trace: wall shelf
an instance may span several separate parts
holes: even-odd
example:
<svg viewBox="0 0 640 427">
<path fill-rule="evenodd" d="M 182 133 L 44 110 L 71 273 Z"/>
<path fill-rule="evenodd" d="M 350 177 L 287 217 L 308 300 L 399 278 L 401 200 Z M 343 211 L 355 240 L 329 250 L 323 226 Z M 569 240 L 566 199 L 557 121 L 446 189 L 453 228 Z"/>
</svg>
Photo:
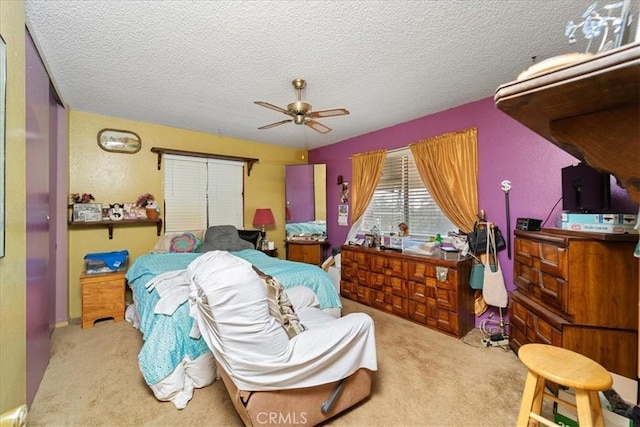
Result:
<svg viewBox="0 0 640 427">
<path fill-rule="evenodd" d="M 613 174 L 626 189 L 631 199 L 640 204 L 640 91 L 640 43 L 634 43 L 596 55 L 590 59 L 553 71 L 500 86 L 494 98 L 497 108 L 572 155 L 599 170 Z"/>
<path fill-rule="evenodd" d="M 156 219 L 126 219 L 115 221 L 108 220 L 87 222 L 69 221 L 68 224 L 70 228 L 86 228 L 107 227 L 110 241 L 113 237 L 113 230 L 114 226 L 141 226 L 156 225 L 157 236 L 161 235 L 163 223 L 162 218 Z"/>
<path fill-rule="evenodd" d="M 247 176 L 249 176 L 254 163 L 259 162 L 259 159 L 226 155 L 180 150 L 157 147 L 151 147 L 151 153 L 157 153 L 158 157 L 157 165 L 157 169 L 161 171 L 162 155 L 165 154 L 170 154 L 186 156 L 218 159 L 243 162 L 247 164 Z"/>
</svg>

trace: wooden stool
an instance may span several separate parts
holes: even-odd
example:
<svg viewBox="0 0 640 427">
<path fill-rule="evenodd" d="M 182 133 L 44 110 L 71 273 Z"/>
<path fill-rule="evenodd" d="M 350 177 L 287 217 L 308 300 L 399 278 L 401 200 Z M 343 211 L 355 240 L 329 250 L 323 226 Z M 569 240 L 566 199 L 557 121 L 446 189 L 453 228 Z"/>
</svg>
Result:
<svg viewBox="0 0 640 427">
<path fill-rule="evenodd" d="M 607 370 L 599 364 L 585 356 L 563 348 L 544 344 L 525 344 L 519 350 L 518 355 L 521 361 L 528 369 L 517 425 L 519 427 L 526 427 L 532 419 L 537 421 L 533 424 L 538 426 L 538 422 L 551 427 L 557 427 L 554 423 L 540 416 L 543 398 L 546 397 L 560 404 L 577 409 L 579 423 L 581 427 L 604 426 L 600 401 L 598 395 L 598 391 L 603 391 L 611 388 L 613 381 L 611 376 Z M 574 388 L 576 397 L 576 405 L 564 401 L 544 391 L 546 379 L 559 385 Z"/>
</svg>

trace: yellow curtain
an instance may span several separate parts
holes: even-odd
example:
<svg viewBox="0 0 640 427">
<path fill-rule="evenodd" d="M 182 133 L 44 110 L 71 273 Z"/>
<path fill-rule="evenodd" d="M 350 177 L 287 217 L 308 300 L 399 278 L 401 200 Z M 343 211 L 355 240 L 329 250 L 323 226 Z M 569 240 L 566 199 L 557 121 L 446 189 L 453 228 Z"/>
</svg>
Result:
<svg viewBox="0 0 640 427">
<path fill-rule="evenodd" d="M 461 231 L 467 233 L 472 231 L 477 218 L 478 206 L 478 188 L 477 184 L 478 168 L 477 128 L 471 128 L 463 131 L 449 133 L 426 139 L 410 145 L 419 173 L 426 187 L 440 208 L 453 224 L 457 226 Z"/>
<path fill-rule="evenodd" d="M 362 216 L 370 202 L 381 176 L 386 155 L 386 150 L 376 150 L 365 153 L 360 153 L 352 155 L 352 224 L 355 224 L 358 219 Z"/>
</svg>

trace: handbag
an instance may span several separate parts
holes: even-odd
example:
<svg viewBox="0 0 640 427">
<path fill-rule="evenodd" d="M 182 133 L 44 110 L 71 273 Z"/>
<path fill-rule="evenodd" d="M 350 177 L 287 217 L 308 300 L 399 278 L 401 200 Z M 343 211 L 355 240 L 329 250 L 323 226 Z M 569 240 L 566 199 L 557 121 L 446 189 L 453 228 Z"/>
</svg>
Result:
<svg viewBox="0 0 640 427">
<path fill-rule="evenodd" d="M 486 256 L 483 280 L 483 289 L 482 291 L 484 299 L 488 305 L 504 308 L 508 306 L 508 296 L 502 272 L 497 255 L 495 239 L 495 235 L 493 231 L 493 227 L 488 227 L 486 246 Z M 494 258 L 495 271 L 492 267 L 491 256 L 495 257 Z"/>
<path fill-rule="evenodd" d="M 474 262 L 472 266 L 469 280 L 469 284 L 472 289 L 480 290 L 483 288 L 484 276 L 484 271 L 485 267 L 483 263 L 479 262 Z"/>
<path fill-rule="evenodd" d="M 481 225 L 477 222 L 474 226 L 474 230 L 468 234 L 469 251 L 474 254 L 479 253 L 478 250 L 482 251 L 487 244 L 488 229 L 492 229 L 495 237 L 496 246 L 498 251 L 504 250 L 506 247 L 506 243 L 502 234 L 498 227 L 490 223 L 484 223 L 488 225 Z"/>
</svg>

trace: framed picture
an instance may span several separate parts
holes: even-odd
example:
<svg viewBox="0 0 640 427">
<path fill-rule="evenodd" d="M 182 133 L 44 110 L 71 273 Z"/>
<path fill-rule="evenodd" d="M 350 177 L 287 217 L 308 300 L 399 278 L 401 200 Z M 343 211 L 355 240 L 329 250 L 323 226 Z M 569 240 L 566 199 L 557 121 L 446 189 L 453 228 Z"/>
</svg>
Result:
<svg viewBox="0 0 640 427">
<path fill-rule="evenodd" d="M 365 238 L 364 247 L 375 248 L 375 236 L 372 234 L 365 234 Z"/>
<path fill-rule="evenodd" d="M 141 150 L 141 139 L 136 133 L 128 131 L 113 129 L 103 129 L 98 134 L 98 145 L 104 150 L 110 152 L 127 153 L 131 154 L 136 153 Z"/>
<path fill-rule="evenodd" d="M 73 204 L 73 216 L 72 220 L 75 222 L 84 222 L 101 221 L 103 220 L 102 205 L 98 203 L 82 203 L 78 204 Z"/>
</svg>

